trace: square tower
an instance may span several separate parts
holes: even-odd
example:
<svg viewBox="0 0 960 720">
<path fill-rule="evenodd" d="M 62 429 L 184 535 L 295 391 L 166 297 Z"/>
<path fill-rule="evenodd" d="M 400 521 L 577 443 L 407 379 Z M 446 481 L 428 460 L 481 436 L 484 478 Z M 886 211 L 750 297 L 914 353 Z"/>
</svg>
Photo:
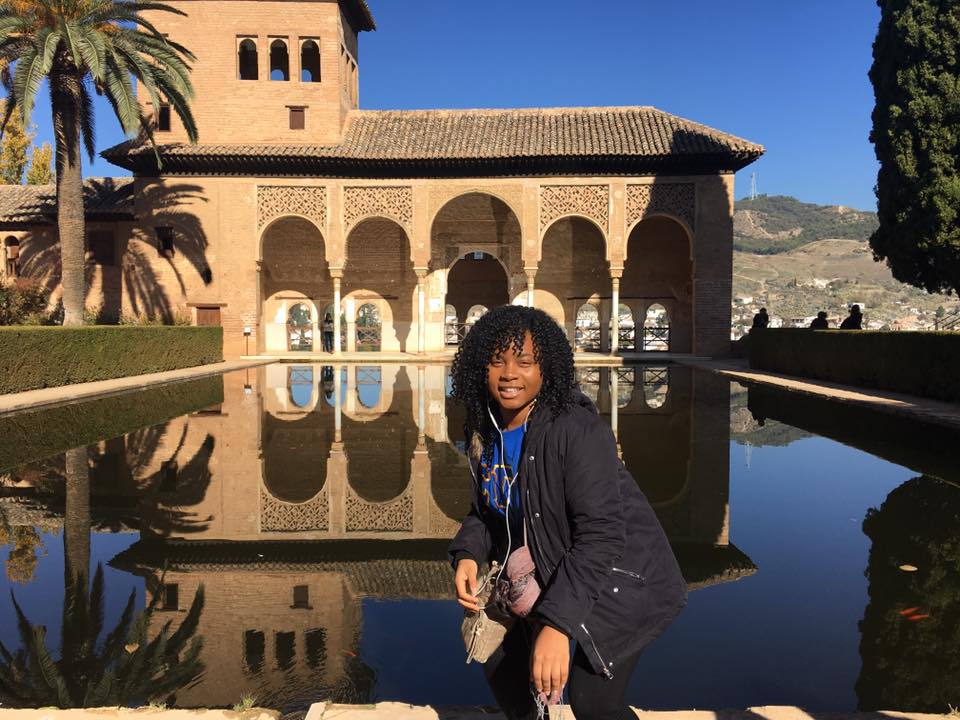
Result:
<svg viewBox="0 0 960 720">
<path fill-rule="evenodd" d="M 359 105 L 358 33 L 376 28 L 365 0 L 171 0 L 167 3 L 186 15 L 149 11 L 143 14 L 171 40 L 186 46 L 196 57 L 191 78 L 196 92 L 192 104 L 202 144 L 335 144 L 340 141 L 346 114 Z M 157 143 L 187 142 L 186 134 L 176 114 L 168 107 L 153 108 L 148 94 L 140 86 L 137 91 L 148 115 L 154 116 Z"/>
</svg>

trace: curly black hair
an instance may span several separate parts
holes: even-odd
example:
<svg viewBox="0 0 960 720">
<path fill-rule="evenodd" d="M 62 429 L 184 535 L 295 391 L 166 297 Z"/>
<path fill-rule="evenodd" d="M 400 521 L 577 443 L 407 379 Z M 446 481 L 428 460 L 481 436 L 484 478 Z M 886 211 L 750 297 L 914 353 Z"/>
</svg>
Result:
<svg viewBox="0 0 960 720">
<path fill-rule="evenodd" d="M 561 414 L 572 401 L 572 392 L 575 387 L 573 353 L 571 346 L 562 328 L 542 310 L 521 306 L 505 305 L 490 310 L 475 323 L 459 346 L 452 365 L 452 397 L 466 408 L 464 435 L 473 455 L 478 458 L 483 448 L 491 448 L 496 436 L 496 429 L 490 419 L 487 409 L 490 400 L 487 384 L 487 367 L 493 357 L 511 347 L 519 354 L 527 332 L 531 335 L 536 362 L 541 366 L 542 386 L 537 399 L 537 407 L 545 409 L 555 415 Z"/>
</svg>

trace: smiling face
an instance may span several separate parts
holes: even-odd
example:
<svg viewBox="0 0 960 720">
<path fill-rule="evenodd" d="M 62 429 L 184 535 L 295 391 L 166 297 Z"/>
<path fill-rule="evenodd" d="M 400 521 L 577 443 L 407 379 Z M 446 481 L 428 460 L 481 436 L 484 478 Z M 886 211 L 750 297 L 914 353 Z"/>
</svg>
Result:
<svg viewBox="0 0 960 720">
<path fill-rule="evenodd" d="M 487 385 L 489 394 L 499 405 L 501 417 L 507 428 L 512 429 L 520 425 L 526 418 L 526 413 L 522 413 L 539 394 L 543 382 L 540 365 L 535 358 L 532 338 L 528 331 L 525 336 L 523 345 L 518 355 L 512 346 L 492 358 L 487 367 Z"/>
</svg>

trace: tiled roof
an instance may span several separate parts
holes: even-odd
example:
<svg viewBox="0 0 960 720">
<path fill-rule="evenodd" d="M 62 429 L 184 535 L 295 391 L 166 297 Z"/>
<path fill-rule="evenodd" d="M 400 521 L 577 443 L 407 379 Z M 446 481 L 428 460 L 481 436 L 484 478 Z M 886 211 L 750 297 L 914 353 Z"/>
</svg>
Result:
<svg viewBox="0 0 960 720">
<path fill-rule="evenodd" d="M 375 30 L 376 26 L 374 18 L 366 0 L 347 0 L 346 4 L 350 6 L 358 15 L 361 23 L 353 29 L 359 31 L 368 31 Z"/>
<path fill-rule="evenodd" d="M 43 223 L 56 221 L 56 185 L 48 185 L 0 185 L 0 223 Z M 126 177 L 116 178 L 89 178 L 84 181 L 84 196 L 86 216 L 90 219 L 133 219 L 133 179 Z"/>
<path fill-rule="evenodd" d="M 383 165 L 398 173 L 445 166 L 463 169 L 463 173 L 520 174 L 527 172 L 552 172 L 561 166 L 578 173 L 589 171 L 615 173 L 641 169 L 671 168 L 707 171 L 739 169 L 764 153 L 763 146 L 650 107 L 610 107 L 484 110 L 352 111 L 348 117 L 343 141 L 337 145 L 175 144 L 160 147 L 165 172 L 213 171 L 234 172 L 279 170 L 303 174 Z M 102 155 L 115 164 L 145 172 L 156 171 L 152 148 L 132 140 L 105 151 Z"/>
</svg>

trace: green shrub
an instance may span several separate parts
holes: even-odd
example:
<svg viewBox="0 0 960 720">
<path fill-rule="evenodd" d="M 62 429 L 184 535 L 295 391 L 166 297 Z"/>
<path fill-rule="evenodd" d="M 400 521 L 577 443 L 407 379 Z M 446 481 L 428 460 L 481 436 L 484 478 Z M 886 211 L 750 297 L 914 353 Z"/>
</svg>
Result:
<svg viewBox="0 0 960 720">
<path fill-rule="evenodd" d="M 86 326 L 82 327 L 0 327 L 0 394 L 184 368 L 222 361 L 222 327 L 119 326 Z"/>
<path fill-rule="evenodd" d="M 22 413 L 0 418 L 0 473 L 30 462 L 42 460 L 74 448 L 117 437 L 141 428 L 153 426 L 179 416 L 218 404 L 223 402 L 223 376 L 216 375 L 185 382 L 168 384 L 142 391 L 47 408 L 29 413 Z"/>
<path fill-rule="evenodd" d="M 814 330 L 790 328 L 752 331 L 749 340 L 749 361 L 752 368 L 864 387 L 900 392 L 960 403 L 960 332 L 909 332 Z"/>
<path fill-rule="evenodd" d="M 19 279 L 10 283 L 0 284 L 0 325 L 40 324 L 45 320 L 49 294 L 40 284 L 27 280 Z"/>
</svg>

